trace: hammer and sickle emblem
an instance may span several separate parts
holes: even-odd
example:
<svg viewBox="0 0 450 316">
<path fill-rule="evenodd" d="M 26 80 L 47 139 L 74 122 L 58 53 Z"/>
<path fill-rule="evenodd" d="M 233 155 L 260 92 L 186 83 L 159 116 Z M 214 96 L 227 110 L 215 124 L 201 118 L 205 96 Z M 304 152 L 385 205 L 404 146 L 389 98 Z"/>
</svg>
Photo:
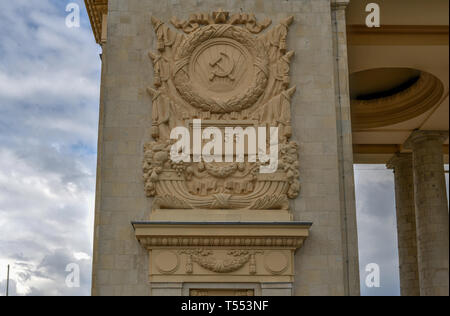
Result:
<svg viewBox="0 0 450 316">
<path fill-rule="evenodd" d="M 235 62 L 225 53 L 221 52 L 219 57 L 214 61 L 210 62 L 209 65 L 213 68 L 212 73 L 210 76 L 209 80 L 212 81 L 217 77 L 222 78 L 228 78 L 234 82 L 235 78 L 233 74 L 235 67 Z M 229 61 L 224 63 L 223 64 L 224 59 Z M 226 66 L 229 65 L 229 67 Z"/>
</svg>

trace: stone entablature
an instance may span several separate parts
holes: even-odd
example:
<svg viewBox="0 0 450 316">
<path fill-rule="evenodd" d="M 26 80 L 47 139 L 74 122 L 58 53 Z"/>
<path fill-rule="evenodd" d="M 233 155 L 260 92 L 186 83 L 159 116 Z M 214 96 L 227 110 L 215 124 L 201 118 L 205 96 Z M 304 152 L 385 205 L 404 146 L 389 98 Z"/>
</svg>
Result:
<svg viewBox="0 0 450 316">
<path fill-rule="evenodd" d="M 311 223 L 301 222 L 247 222 L 236 223 L 228 222 L 221 223 L 213 222 L 207 223 L 183 222 L 163 222 L 150 221 L 148 222 L 133 222 L 137 239 L 149 252 L 149 276 L 151 282 L 215 282 L 219 283 L 242 282 L 254 283 L 269 282 L 294 282 L 294 252 L 301 247 L 304 241 L 308 236 Z"/>
</svg>

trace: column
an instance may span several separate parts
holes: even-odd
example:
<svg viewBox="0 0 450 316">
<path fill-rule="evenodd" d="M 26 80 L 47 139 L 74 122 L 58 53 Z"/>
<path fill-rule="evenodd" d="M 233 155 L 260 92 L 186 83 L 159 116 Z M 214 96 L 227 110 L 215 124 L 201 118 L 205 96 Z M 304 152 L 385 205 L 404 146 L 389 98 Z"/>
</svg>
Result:
<svg viewBox="0 0 450 316">
<path fill-rule="evenodd" d="M 341 219 L 343 230 L 343 252 L 345 264 L 344 275 L 345 289 L 346 295 L 355 296 L 360 296 L 360 290 L 359 263 L 356 208 L 356 204 L 354 183 L 353 147 L 349 82 L 347 42 L 346 11 L 349 1 L 347 0 L 331 0 L 332 12 L 333 47 L 334 57 L 336 61 L 335 66 L 334 78 L 337 132 L 337 142 L 339 170 L 339 191 L 340 195 Z"/>
<path fill-rule="evenodd" d="M 420 292 L 421 296 L 449 296 L 449 218 L 445 180 L 442 143 L 448 138 L 448 132 L 432 131 L 415 131 L 405 143 L 405 148 L 413 149 L 413 160 L 415 195 L 417 237 Z"/>
<path fill-rule="evenodd" d="M 416 223 L 415 216 L 414 188 L 413 165 L 412 154 L 408 154 L 397 154 L 388 162 L 387 167 L 394 170 L 395 180 L 396 211 L 397 217 L 398 247 L 400 275 L 401 296 L 420 296 L 417 250 Z"/>
</svg>

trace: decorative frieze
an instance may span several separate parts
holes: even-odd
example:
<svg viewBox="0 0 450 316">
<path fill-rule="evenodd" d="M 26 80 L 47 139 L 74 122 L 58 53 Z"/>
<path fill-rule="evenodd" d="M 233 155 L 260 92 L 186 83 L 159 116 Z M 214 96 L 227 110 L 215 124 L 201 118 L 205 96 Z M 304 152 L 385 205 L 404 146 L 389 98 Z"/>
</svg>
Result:
<svg viewBox="0 0 450 316">
<path fill-rule="evenodd" d="M 230 282 L 234 280 L 242 282 L 258 282 L 274 280 L 278 282 L 292 282 L 294 273 L 293 268 L 294 252 L 300 248 L 309 234 L 310 223 L 289 222 L 283 223 L 179 223 L 160 222 L 134 222 L 134 226 L 137 239 L 149 252 L 149 273 L 151 281 L 158 282 L 162 280 L 177 282 L 201 282 L 213 279 L 217 281 Z"/>
</svg>

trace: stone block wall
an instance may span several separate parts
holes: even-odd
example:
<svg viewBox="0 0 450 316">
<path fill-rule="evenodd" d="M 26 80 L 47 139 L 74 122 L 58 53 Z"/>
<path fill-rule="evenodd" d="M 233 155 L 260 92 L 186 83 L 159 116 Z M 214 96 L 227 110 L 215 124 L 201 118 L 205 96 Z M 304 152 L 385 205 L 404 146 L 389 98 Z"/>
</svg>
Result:
<svg viewBox="0 0 450 316">
<path fill-rule="evenodd" d="M 130 221 L 148 219 L 152 201 L 145 196 L 142 174 L 143 144 L 150 140 L 151 118 L 151 98 L 145 90 L 153 83 L 153 71 L 148 52 L 157 46 L 151 22 L 151 15 L 168 22 L 172 16 L 185 19 L 192 13 L 213 11 L 219 8 L 232 12 L 254 13 L 261 19 L 269 16 L 275 23 L 292 14 L 295 18 L 288 39 L 288 48 L 297 52 L 291 64 L 292 86 L 297 85 L 297 92 L 293 98 L 292 115 L 294 132 L 293 139 L 300 144 L 300 169 L 302 190 L 300 196 L 290 204 L 296 221 L 313 221 L 310 237 L 296 254 L 294 295 L 342 295 L 359 293 L 357 257 L 356 229 L 351 222 L 355 219 L 351 162 L 348 152 L 348 139 L 344 140 L 347 145 L 345 152 L 341 141 L 343 116 L 340 111 L 339 96 L 348 101 L 348 88 L 339 86 L 339 76 L 346 78 L 346 49 L 340 49 L 341 66 L 337 67 L 336 47 L 345 46 L 345 36 L 339 39 L 339 31 L 336 27 L 337 20 L 343 23 L 344 15 L 333 15 L 331 0 L 113 0 L 109 0 L 107 41 L 104 45 L 99 150 L 99 175 L 97 195 L 93 281 L 93 295 L 149 295 L 147 253 L 136 240 Z M 349 135 L 347 123 L 345 135 Z M 343 188 L 347 188 L 347 194 L 343 193 Z"/>
</svg>

